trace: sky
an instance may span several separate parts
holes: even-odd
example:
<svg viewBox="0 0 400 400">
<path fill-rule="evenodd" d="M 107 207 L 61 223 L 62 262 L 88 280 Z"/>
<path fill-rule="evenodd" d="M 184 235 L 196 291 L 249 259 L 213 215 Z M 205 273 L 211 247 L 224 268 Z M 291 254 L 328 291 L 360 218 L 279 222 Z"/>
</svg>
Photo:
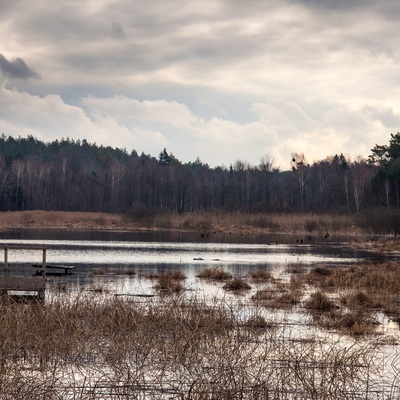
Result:
<svg viewBox="0 0 400 400">
<path fill-rule="evenodd" d="M 304 153 L 309 163 L 342 153 L 351 158 L 368 157 L 375 144 L 387 144 L 391 134 L 400 130 L 400 45 L 399 37 L 400 2 L 392 0 L 48 0 L 0 0 L 0 133 L 17 137 L 31 135 L 45 142 L 63 138 L 86 140 L 97 145 L 110 146 L 157 156 L 165 148 L 183 163 L 198 159 L 212 167 L 233 165 L 239 160 L 256 167 L 263 158 L 282 170 L 290 169 L 291 153 Z"/>
</svg>

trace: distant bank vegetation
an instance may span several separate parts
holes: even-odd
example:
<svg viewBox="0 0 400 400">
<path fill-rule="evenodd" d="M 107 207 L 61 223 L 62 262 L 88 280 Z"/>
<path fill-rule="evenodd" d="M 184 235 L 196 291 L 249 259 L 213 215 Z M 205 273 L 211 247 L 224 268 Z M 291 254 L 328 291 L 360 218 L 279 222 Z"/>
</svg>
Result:
<svg viewBox="0 0 400 400">
<path fill-rule="evenodd" d="M 267 157 L 260 159 L 260 164 L 254 166 L 239 160 L 228 167 L 220 166 L 213 168 L 197 159 L 193 162 L 183 163 L 165 149 L 156 157 L 122 149 L 99 146 L 85 141 L 63 139 L 45 143 L 31 136 L 26 138 L 0 137 L 0 211 L 23 211 L 36 210 L 123 214 L 132 220 L 146 224 L 162 215 L 169 215 L 168 220 L 171 225 L 171 215 L 236 215 L 236 219 L 244 217 L 256 227 L 274 228 L 275 216 L 285 214 L 322 215 L 302 222 L 304 229 L 310 231 L 318 229 L 322 216 L 326 213 L 350 217 L 351 224 L 362 228 L 366 225 L 375 232 L 398 233 L 398 211 L 400 207 L 400 134 L 392 135 L 388 145 L 376 145 L 368 159 L 351 160 L 340 154 L 309 164 L 303 154 L 293 153 L 288 163 L 290 170 L 282 171 L 275 167 L 272 160 Z M 207 217 L 202 223 L 207 224 Z"/>
<path fill-rule="evenodd" d="M 0 228 L 33 227 L 51 227 L 73 229 L 146 230 L 169 230 L 198 232 L 199 237 L 209 238 L 218 233 L 233 233 L 245 235 L 272 233 L 287 233 L 298 234 L 298 243 L 307 243 L 311 237 L 317 237 L 321 240 L 331 240 L 333 235 L 357 236 L 367 234 L 388 234 L 395 235 L 400 224 L 400 218 L 395 211 L 380 210 L 373 212 L 358 214 L 296 213 L 261 213 L 214 211 L 179 213 L 171 211 L 167 212 L 157 212 L 140 214 L 133 212 L 119 214 L 115 213 L 59 211 L 29 210 L 25 211 L 0 212 Z M 370 245 L 380 243 L 376 241 Z"/>
</svg>

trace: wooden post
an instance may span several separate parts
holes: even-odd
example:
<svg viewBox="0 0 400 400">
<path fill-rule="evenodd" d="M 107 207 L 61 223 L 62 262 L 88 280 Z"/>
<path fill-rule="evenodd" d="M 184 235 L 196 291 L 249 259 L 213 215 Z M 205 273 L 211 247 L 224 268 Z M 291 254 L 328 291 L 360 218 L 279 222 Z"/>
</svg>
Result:
<svg viewBox="0 0 400 400">
<path fill-rule="evenodd" d="M 7 295 L 7 286 L 8 268 L 8 248 L 6 245 L 4 248 L 4 261 L 3 276 L 5 283 L 4 287 L 1 291 L 1 295 L 3 296 Z"/>
<path fill-rule="evenodd" d="M 42 263 L 41 274 L 43 282 L 47 281 L 46 280 L 46 246 L 43 246 L 42 251 Z M 46 286 L 43 286 L 43 289 L 38 291 L 37 294 L 37 296 L 39 300 L 44 301 L 44 295 L 45 291 L 44 287 Z"/>
<path fill-rule="evenodd" d="M 6 245 L 4 248 L 4 275 L 7 276 L 8 274 L 8 249 Z"/>
<path fill-rule="evenodd" d="M 43 246 L 42 261 L 42 276 L 44 280 L 46 276 L 46 246 Z"/>
</svg>

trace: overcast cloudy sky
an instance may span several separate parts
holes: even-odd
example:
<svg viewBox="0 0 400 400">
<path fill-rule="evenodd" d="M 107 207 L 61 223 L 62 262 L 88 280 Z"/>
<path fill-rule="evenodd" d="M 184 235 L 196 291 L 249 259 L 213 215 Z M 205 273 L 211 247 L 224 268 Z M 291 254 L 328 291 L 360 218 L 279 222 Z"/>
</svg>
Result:
<svg viewBox="0 0 400 400">
<path fill-rule="evenodd" d="M 352 157 L 369 155 L 374 144 L 387 144 L 390 134 L 400 130 L 400 44 L 399 36 L 400 2 L 393 0 L 198 0 L 0 0 L 0 133 L 15 136 L 32 135 L 45 142 L 68 137 L 131 150 L 156 156 L 165 148 L 183 162 L 193 161 L 198 157 L 212 166 L 229 165 L 239 159 L 256 166 L 264 156 L 274 159 L 275 166 L 289 170 L 291 152 L 304 152 L 309 162 L 342 152 Z"/>
</svg>

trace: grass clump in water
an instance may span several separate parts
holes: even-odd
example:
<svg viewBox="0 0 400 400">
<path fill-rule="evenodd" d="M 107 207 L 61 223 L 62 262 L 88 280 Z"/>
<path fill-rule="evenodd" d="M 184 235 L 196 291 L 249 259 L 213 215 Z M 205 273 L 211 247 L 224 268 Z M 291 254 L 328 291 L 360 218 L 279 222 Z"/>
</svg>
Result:
<svg viewBox="0 0 400 400">
<path fill-rule="evenodd" d="M 309 299 L 306 301 L 305 306 L 307 309 L 321 312 L 325 312 L 333 310 L 337 308 L 333 301 L 324 293 L 320 292 L 322 291 L 318 291 L 311 294 Z"/>
<path fill-rule="evenodd" d="M 217 268 L 213 267 L 215 268 L 206 268 L 201 271 L 200 272 L 197 276 L 197 277 L 201 279 L 205 279 L 215 281 L 225 281 L 232 278 L 232 274 L 222 270 L 221 268 Z"/>
<path fill-rule="evenodd" d="M 245 280 L 239 277 L 235 277 L 235 278 L 228 280 L 224 286 L 222 287 L 226 290 L 233 291 L 241 291 L 250 290 L 251 286 L 247 283 L 246 284 Z"/>
<path fill-rule="evenodd" d="M 182 283 L 186 278 L 185 274 L 180 270 L 168 270 L 162 274 L 157 277 L 157 282 L 154 287 L 155 289 L 169 294 L 176 293 L 180 293 L 184 290 L 184 286 Z"/>
<path fill-rule="evenodd" d="M 257 283 L 261 283 L 268 282 L 273 280 L 273 278 L 270 272 L 265 270 L 257 270 L 253 271 L 250 271 L 249 274 L 250 277 L 253 282 Z"/>
</svg>

